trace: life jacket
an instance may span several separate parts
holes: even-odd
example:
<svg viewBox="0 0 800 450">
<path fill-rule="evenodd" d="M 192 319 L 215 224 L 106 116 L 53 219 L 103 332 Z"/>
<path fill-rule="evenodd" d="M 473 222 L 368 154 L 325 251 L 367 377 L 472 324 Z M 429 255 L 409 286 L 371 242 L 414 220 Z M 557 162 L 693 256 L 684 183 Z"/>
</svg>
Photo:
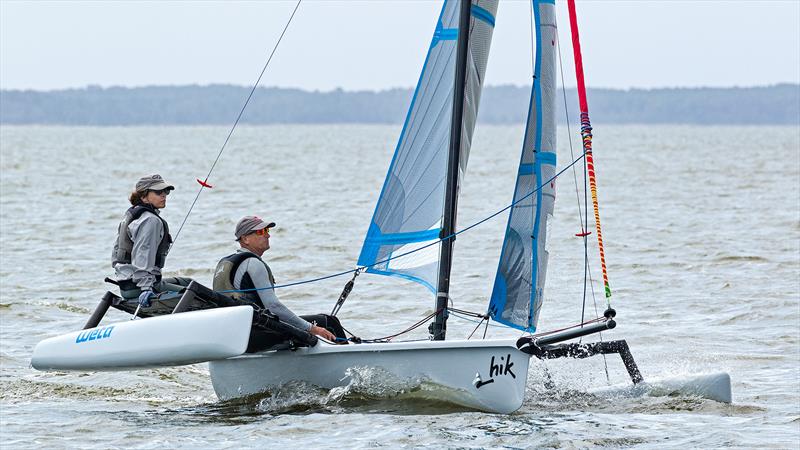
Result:
<svg viewBox="0 0 800 450">
<path fill-rule="evenodd" d="M 213 290 L 218 292 L 221 291 L 232 291 L 245 290 L 245 292 L 224 292 L 224 294 L 235 299 L 246 301 L 254 304 L 259 307 L 263 307 L 263 305 L 257 291 L 248 289 L 256 289 L 253 281 L 248 273 L 244 273 L 239 287 L 235 287 L 234 282 L 235 274 L 242 263 L 249 258 L 255 258 L 264 265 L 267 271 L 270 283 L 274 286 L 275 282 L 273 275 L 269 267 L 261 258 L 254 254 L 249 252 L 237 252 L 221 259 L 216 267 L 213 279 Z"/>
<path fill-rule="evenodd" d="M 163 236 L 158 246 L 155 264 L 159 269 L 163 268 L 172 240 L 167 222 L 159 215 L 158 210 L 149 204 L 134 206 L 128 209 L 119 225 L 117 238 L 112 255 L 112 267 L 119 263 L 130 264 L 132 260 L 132 256 L 133 242 L 128 233 L 128 227 L 130 223 L 140 218 L 143 213 L 150 212 L 154 214 L 162 223 L 164 231 Z"/>
</svg>

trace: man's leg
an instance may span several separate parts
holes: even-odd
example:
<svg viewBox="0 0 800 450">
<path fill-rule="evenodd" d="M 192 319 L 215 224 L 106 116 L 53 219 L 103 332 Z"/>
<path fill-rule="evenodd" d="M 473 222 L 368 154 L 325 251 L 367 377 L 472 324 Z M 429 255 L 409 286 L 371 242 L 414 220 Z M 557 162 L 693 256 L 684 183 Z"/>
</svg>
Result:
<svg viewBox="0 0 800 450">
<path fill-rule="evenodd" d="M 314 315 L 304 315 L 300 317 L 309 322 L 314 323 L 318 326 L 326 329 L 332 333 L 338 338 L 347 339 L 346 333 L 345 332 L 337 317 L 325 314 L 318 314 Z"/>
</svg>

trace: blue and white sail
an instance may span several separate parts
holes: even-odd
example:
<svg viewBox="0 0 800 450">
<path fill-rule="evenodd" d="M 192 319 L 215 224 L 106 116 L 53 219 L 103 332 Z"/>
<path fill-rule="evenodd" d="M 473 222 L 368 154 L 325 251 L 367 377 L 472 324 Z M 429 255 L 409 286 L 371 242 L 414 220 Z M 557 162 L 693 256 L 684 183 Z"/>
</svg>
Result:
<svg viewBox="0 0 800 450">
<path fill-rule="evenodd" d="M 359 266 L 367 266 L 367 272 L 404 278 L 419 282 L 435 293 L 437 282 L 439 259 L 439 247 L 436 243 L 440 237 L 444 208 L 445 184 L 453 107 L 459 14 L 459 0 L 445 0 L 426 59 L 358 261 Z M 498 0 L 473 0 L 470 13 L 469 40 L 462 132 L 459 179 L 463 179 L 467 164 L 495 20 Z M 425 249 L 409 253 L 427 245 Z"/>
<path fill-rule="evenodd" d="M 555 104 L 557 35 L 554 0 L 533 0 L 536 44 L 533 85 L 525 134 L 513 200 L 516 204 L 511 208 L 493 291 L 488 311 L 492 319 L 509 326 L 531 332 L 535 330 L 542 302 L 548 261 L 547 240 L 548 221 L 552 218 L 555 196 L 555 181 L 551 180 L 556 171 L 556 139 Z"/>
</svg>

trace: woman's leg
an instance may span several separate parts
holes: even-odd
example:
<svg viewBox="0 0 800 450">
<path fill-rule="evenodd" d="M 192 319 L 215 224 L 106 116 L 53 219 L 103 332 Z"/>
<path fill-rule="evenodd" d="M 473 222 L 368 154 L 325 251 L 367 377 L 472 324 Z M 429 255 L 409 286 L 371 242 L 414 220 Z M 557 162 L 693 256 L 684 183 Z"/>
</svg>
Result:
<svg viewBox="0 0 800 450">
<path fill-rule="evenodd" d="M 167 277 L 169 278 L 164 278 L 153 286 L 155 291 L 160 293 L 165 292 L 181 292 L 191 283 L 192 279 L 187 277 Z"/>
</svg>

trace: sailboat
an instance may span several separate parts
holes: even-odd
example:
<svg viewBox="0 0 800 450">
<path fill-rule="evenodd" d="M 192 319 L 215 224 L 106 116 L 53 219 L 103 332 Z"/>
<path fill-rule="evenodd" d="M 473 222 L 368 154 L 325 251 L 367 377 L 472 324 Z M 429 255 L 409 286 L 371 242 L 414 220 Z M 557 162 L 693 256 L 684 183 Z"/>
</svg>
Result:
<svg viewBox="0 0 800 450">
<path fill-rule="evenodd" d="M 566 331 L 536 335 L 538 320 L 543 303 L 548 257 L 546 245 L 548 222 L 554 210 L 556 169 L 556 134 L 555 105 L 557 28 L 554 0 L 532 0 L 536 43 L 534 78 L 521 157 L 496 278 L 485 317 L 524 333 L 519 339 L 446 340 L 450 302 L 449 289 L 454 247 L 459 189 L 464 180 L 499 0 L 445 0 L 400 136 L 360 252 L 357 271 L 411 280 L 431 290 L 435 300 L 428 341 L 383 342 L 337 345 L 292 329 L 270 314 L 237 304 L 195 282 L 181 295 L 160 300 L 152 309 L 135 310 L 143 319 L 98 326 L 110 305 L 132 313 L 132 308 L 109 291 L 83 330 L 44 340 L 33 350 L 32 367 L 42 370 L 125 370 L 207 362 L 213 387 L 220 400 L 233 399 L 275 390 L 290 382 L 302 382 L 329 389 L 347 384 L 352 368 L 369 367 L 391 378 L 431 383 L 446 388 L 429 392 L 431 397 L 483 411 L 510 413 L 522 407 L 532 356 L 541 359 L 619 353 L 634 386 L 644 382 L 625 340 L 570 344 L 563 342 L 615 328 L 615 311 L 610 308 L 603 315 Z M 722 374 L 699 381 L 683 380 L 698 394 L 722 401 L 731 401 L 729 376 Z M 253 333 L 278 329 L 287 335 L 287 345 L 252 353 L 244 353 Z M 582 76 L 578 74 L 585 133 L 590 133 Z M 573 41 L 577 43 L 577 23 L 573 21 Z M 591 139 L 586 157 L 591 169 Z M 574 19 L 574 0 L 569 0 L 571 15 Z"/>
</svg>

